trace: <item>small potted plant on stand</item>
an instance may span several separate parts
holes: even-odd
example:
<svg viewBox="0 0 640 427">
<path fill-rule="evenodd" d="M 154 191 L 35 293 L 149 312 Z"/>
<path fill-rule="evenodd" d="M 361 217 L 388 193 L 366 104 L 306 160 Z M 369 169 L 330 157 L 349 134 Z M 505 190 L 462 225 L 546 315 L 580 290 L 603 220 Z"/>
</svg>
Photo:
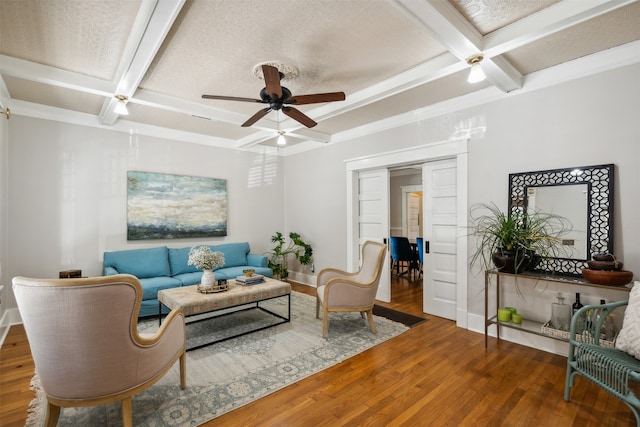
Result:
<svg viewBox="0 0 640 427">
<path fill-rule="evenodd" d="M 556 257 L 563 252 L 561 237 L 571 230 L 571 224 L 563 217 L 552 213 L 534 212 L 528 212 L 524 209 L 515 211 L 510 215 L 505 214 L 494 204 L 478 204 L 471 207 L 470 213 L 471 235 L 478 237 L 478 245 L 471 259 L 471 266 L 478 264 L 484 269 L 496 268 L 502 272 L 517 274 L 535 267 L 535 261 L 541 257 Z"/>
<path fill-rule="evenodd" d="M 293 254 L 298 261 L 303 265 L 308 265 L 311 263 L 313 251 L 311 246 L 302 240 L 300 234 L 293 232 L 289 233 L 290 240 L 287 246 L 282 232 L 277 232 L 272 236 L 271 240 L 275 245 L 272 250 L 268 252 L 269 256 L 268 265 L 274 272 L 274 277 L 280 280 L 287 280 L 289 273 L 287 263 L 287 259 L 289 255 Z"/>
</svg>

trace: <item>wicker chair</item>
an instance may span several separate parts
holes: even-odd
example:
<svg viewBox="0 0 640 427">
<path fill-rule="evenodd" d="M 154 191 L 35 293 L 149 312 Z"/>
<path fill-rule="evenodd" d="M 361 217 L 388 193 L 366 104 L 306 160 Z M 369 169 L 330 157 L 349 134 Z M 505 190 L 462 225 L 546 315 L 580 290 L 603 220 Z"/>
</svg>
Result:
<svg viewBox="0 0 640 427">
<path fill-rule="evenodd" d="M 569 352 L 568 356 L 564 397 L 566 401 L 570 401 L 570 393 L 576 375 L 580 375 L 594 383 L 622 401 L 630 407 L 636 419 L 636 423 L 640 427 L 640 401 L 630 386 L 631 382 L 640 382 L 640 360 L 619 349 L 601 346 L 599 337 L 602 325 L 605 319 L 615 308 L 628 305 L 628 301 L 621 301 L 600 305 L 589 305 L 583 307 L 573 315 L 570 330 Z M 581 335 L 581 340 L 577 341 L 576 329 L 579 316 L 585 316 L 588 311 L 601 311 L 599 321 L 594 324 L 593 330 Z"/>
<path fill-rule="evenodd" d="M 142 287 L 136 277 L 129 275 L 71 279 L 32 279 L 20 277 L 13 278 L 13 289 L 24 325 L 38 376 L 47 399 L 46 426 L 56 426 L 62 407 L 93 406 L 121 400 L 123 425 L 132 426 L 132 396 L 155 384 L 179 359 L 180 363 L 180 386 L 184 389 L 186 385 L 186 348 L 184 315 L 179 311 L 172 311 L 157 333 L 141 335 L 137 329 L 137 319 L 142 297 Z"/>
</svg>

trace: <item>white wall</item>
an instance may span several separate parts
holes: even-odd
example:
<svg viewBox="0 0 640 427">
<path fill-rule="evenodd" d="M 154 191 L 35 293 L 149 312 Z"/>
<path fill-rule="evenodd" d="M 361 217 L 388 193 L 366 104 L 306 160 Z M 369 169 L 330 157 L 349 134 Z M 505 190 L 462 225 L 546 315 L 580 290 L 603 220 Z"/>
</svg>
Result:
<svg viewBox="0 0 640 427">
<path fill-rule="evenodd" d="M 85 276 L 102 275 L 102 254 L 106 251 L 158 246 L 184 247 L 199 243 L 212 243 L 248 241 L 253 253 L 264 253 L 271 248 L 270 236 L 284 227 L 283 178 L 282 158 L 271 154 L 242 151 L 224 149 L 128 134 L 37 119 L 12 116 L 9 129 L 9 208 L 8 263 L 3 272 L 3 284 L 8 285 L 11 278 L 17 275 L 36 277 L 57 277 L 60 270 L 81 269 Z M 202 240 L 183 239 L 144 241 L 126 241 L 127 170 L 222 178 L 227 180 L 229 215 L 227 236 Z M 12 295 L 9 303 L 16 307 Z"/>
<path fill-rule="evenodd" d="M 469 203 L 494 202 L 507 211 L 508 173 L 611 163 L 616 164 L 615 203 L 615 254 L 624 261 L 625 267 L 640 276 L 640 223 L 638 190 L 640 179 L 640 64 L 527 93 L 506 95 L 502 100 L 338 144 L 329 144 L 319 149 L 287 157 L 287 183 L 298 183 L 287 187 L 287 223 L 295 223 L 297 229 L 313 234 L 316 270 L 328 266 L 346 268 L 346 225 L 345 160 L 416 145 L 453 139 L 467 132 L 472 135 L 469 145 Z M 469 310 L 471 314 L 484 315 L 483 276 L 477 272 L 470 272 L 468 278 Z M 292 203 L 301 194 L 306 193 L 304 210 L 292 209 Z M 598 298 L 593 287 L 583 292 L 587 300 Z M 539 310 L 550 310 L 551 300 Z M 470 240 L 469 251 L 475 248 Z"/>
</svg>

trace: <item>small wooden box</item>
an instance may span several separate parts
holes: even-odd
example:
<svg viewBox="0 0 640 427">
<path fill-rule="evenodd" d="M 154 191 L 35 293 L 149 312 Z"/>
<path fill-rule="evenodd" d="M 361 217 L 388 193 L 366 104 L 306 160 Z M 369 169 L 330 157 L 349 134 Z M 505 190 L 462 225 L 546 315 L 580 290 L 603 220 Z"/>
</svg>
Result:
<svg viewBox="0 0 640 427">
<path fill-rule="evenodd" d="M 81 278 L 82 276 L 82 270 L 65 270 L 67 271 L 63 271 L 59 272 L 59 278 Z"/>
</svg>

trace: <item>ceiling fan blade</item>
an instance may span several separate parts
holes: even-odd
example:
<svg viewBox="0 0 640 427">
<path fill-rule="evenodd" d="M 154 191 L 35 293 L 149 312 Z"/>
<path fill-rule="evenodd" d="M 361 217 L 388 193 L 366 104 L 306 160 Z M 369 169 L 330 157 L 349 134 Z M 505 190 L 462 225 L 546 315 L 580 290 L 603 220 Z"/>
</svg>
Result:
<svg viewBox="0 0 640 427">
<path fill-rule="evenodd" d="M 263 76 L 265 81 L 265 84 L 268 94 L 277 98 L 282 98 L 282 88 L 280 82 L 280 75 L 278 69 L 275 67 L 267 65 L 262 65 Z"/>
<path fill-rule="evenodd" d="M 249 98 L 237 97 L 228 96 L 206 95 L 202 95 L 202 98 L 207 99 L 228 100 L 233 101 L 254 102 L 262 103 L 266 103 L 266 102 L 260 99 Z"/>
<path fill-rule="evenodd" d="M 281 109 L 286 115 L 299 122 L 309 128 L 311 128 L 317 125 L 317 123 L 303 113 L 298 110 L 291 107 L 286 107 L 286 106 Z"/>
<path fill-rule="evenodd" d="M 270 109 L 272 108 L 267 108 L 260 110 L 246 121 L 246 122 L 241 125 L 241 127 L 248 127 L 252 125 L 263 117 L 272 110 Z"/>
<path fill-rule="evenodd" d="M 305 95 L 295 96 L 291 97 L 283 102 L 289 104 L 302 105 L 307 104 L 327 102 L 338 101 L 344 101 L 346 98 L 344 92 L 335 92 L 331 93 L 325 93 Z"/>
</svg>

